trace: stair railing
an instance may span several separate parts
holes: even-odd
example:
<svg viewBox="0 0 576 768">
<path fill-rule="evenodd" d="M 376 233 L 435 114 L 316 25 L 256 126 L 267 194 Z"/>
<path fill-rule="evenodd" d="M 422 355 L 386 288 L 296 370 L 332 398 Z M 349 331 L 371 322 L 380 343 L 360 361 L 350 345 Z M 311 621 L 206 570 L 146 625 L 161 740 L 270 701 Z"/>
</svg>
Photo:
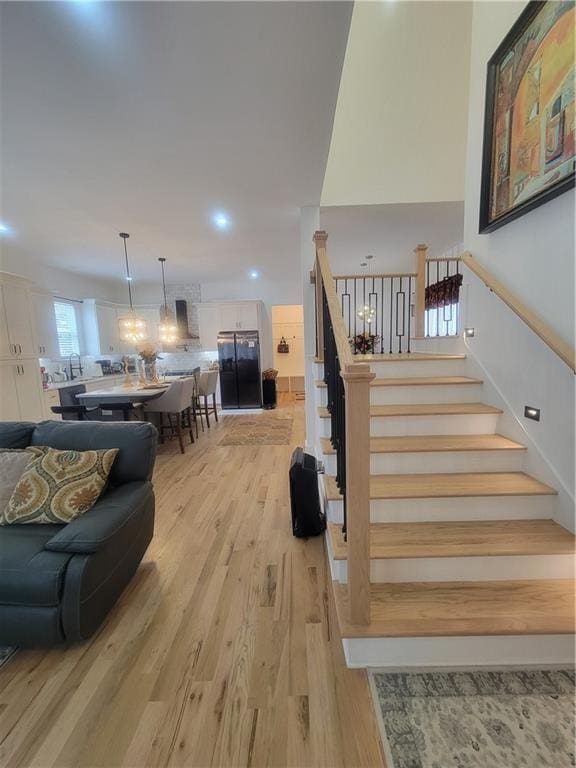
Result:
<svg viewBox="0 0 576 768">
<path fill-rule="evenodd" d="M 341 311 L 326 251 L 327 233 L 319 230 L 314 236 L 316 255 L 314 274 L 316 297 L 317 356 L 324 364 L 324 378 L 327 388 L 327 407 L 330 415 L 331 439 L 337 458 L 337 483 L 343 499 L 344 513 L 343 531 L 347 542 L 349 620 L 355 624 L 370 624 L 370 384 L 374 377 L 368 363 L 355 361 Z"/>
</svg>

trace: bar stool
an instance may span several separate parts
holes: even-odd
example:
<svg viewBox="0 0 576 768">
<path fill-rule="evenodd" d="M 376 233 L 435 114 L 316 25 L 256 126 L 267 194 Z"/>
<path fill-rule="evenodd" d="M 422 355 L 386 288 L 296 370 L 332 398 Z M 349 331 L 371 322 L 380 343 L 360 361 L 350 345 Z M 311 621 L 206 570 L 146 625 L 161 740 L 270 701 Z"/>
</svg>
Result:
<svg viewBox="0 0 576 768">
<path fill-rule="evenodd" d="M 210 428 L 209 414 L 213 412 L 216 422 L 218 422 L 218 417 L 216 403 L 216 389 L 219 373 L 218 369 L 202 372 L 199 379 L 199 396 L 204 398 L 203 408 L 208 428 Z M 212 406 L 208 407 L 208 397 L 212 397 Z M 202 414 L 202 406 L 201 411 Z"/>
<path fill-rule="evenodd" d="M 190 417 L 190 412 L 194 382 L 192 376 L 174 381 L 163 395 L 145 404 L 145 413 L 159 413 L 159 425 L 160 441 L 164 443 L 164 432 L 168 430 L 178 437 L 181 453 L 185 452 L 182 427 L 187 426 L 192 444 L 194 439 Z M 168 418 L 168 424 L 163 423 L 165 413 Z"/>
</svg>

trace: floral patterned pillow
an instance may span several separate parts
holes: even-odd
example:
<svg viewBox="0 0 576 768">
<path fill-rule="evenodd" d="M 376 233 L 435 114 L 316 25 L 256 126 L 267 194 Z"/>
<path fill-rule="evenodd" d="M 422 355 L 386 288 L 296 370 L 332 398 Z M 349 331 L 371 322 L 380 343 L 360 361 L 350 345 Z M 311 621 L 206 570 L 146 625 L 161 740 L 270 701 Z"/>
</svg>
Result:
<svg viewBox="0 0 576 768">
<path fill-rule="evenodd" d="M 104 489 L 118 449 L 91 450 L 87 451 L 59 450 L 47 447 L 34 447 L 33 451 L 34 457 L 27 466 L 16 486 L 5 510 L 0 511 L 0 525 L 36 523 L 66 524 L 87 511 L 94 505 Z"/>
</svg>

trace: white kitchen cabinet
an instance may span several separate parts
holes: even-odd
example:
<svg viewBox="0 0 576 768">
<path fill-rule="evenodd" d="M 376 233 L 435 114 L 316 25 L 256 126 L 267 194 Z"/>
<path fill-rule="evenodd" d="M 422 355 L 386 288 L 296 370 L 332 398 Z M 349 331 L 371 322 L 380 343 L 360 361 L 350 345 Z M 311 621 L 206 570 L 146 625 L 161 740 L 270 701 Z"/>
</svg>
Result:
<svg viewBox="0 0 576 768">
<path fill-rule="evenodd" d="M 130 309 L 126 306 L 109 304 L 91 299 L 86 299 L 83 303 L 83 320 L 86 342 L 87 354 L 98 357 L 106 357 L 110 355 L 135 355 L 137 350 L 135 344 L 120 340 L 119 325 L 120 318 L 126 316 Z M 160 318 L 159 307 L 135 307 L 136 314 L 146 321 L 147 342 L 158 344 L 159 326 Z"/>
<path fill-rule="evenodd" d="M 51 293 L 32 291 L 31 298 L 33 307 L 34 327 L 35 352 L 38 356 L 48 358 L 55 358 L 60 357 L 60 353 L 56 320 L 54 305 L 54 298 Z"/>
<path fill-rule="evenodd" d="M 258 306 L 258 302 L 241 302 L 235 303 L 232 302 L 220 304 L 220 330 L 225 331 L 249 330 L 252 331 L 259 329 Z"/>
<path fill-rule="evenodd" d="M 33 357 L 35 353 L 32 322 L 32 311 L 30 297 L 30 292 L 27 285 L 22 280 L 2 280 L 1 290 L 3 299 L 2 303 L 4 312 L 5 332 L 3 336 L 0 356 L 5 357 L 19 358 Z"/>
<path fill-rule="evenodd" d="M 4 303 L 2 287 L 0 285 L 0 358 L 8 358 L 13 356 L 13 350 L 10 344 L 10 340 L 8 332 L 7 318 Z"/>
<path fill-rule="evenodd" d="M 45 413 L 39 366 L 37 360 L 27 360 L 11 362 L 7 361 L 0 362 L 0 421 L 38 421 L 43 419 Z"/>
<path fill-rule="evenodd" d="M 198 312 L 199 334 L 202 348 L 209 351 L 217 349 L 217 340 L 219 331 L 222 330 L 220 316 L 220 305 L 216 304 L 204 304 L 197 307 Z"/>
</svg>

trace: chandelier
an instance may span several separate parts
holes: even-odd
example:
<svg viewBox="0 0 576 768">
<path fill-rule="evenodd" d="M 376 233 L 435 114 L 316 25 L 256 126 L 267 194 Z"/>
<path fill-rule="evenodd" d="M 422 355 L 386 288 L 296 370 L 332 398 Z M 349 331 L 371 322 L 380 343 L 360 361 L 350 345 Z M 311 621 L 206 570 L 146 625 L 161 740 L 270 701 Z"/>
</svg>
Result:
<svg viewBox="0 0 576 768">
<path fill-rule="evenodd" d="M 132 278 L 130 273 L 126 242 L 129 237 L 129 233 L 120 233 L 119 235 L 123 240 L 124 244 L 126 279 L 128 284 L 129 310 L 127 314 L 119 318 L 118 322 L 120 341 L 136 344 L 143 342 L 147 338 L 146 323 L 144 319 L 138 316 L 133 306 L 131 286 Z"/>
<path fill-rule="evenodd" d="M 164 265 L 166 259 L 160 256 L 158 260 L 161 264 L 162 275 L 163 295 L 164 303 L 161 309 L 161 320 L 159 326 L 159 339 L 161 343 L 169 345 L 174 344 L 178 339 L 178 329 L 175 323 L 172 321 L 167 302 Z"/>
</svg>

